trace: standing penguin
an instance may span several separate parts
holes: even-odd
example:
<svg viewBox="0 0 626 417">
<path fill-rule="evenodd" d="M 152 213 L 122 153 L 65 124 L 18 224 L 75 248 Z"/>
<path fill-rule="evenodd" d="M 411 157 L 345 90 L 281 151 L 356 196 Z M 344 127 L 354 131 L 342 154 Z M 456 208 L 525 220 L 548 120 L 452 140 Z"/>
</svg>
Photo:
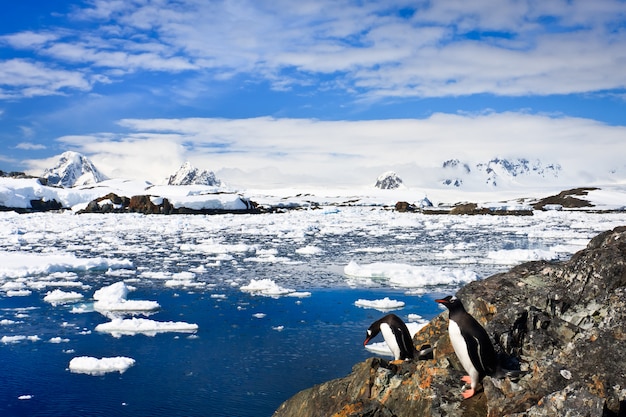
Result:
<svg viewBox="0 0 626 417">
<path fill-rule="evenodd" d="M 457 356 L 468 375 L 461 378 L 463 382 L 470 384 L 470 389 L 461 393 L 465 399 L 472 397 L 479 382 L 487 375 L 491 375 L 496 372 L 498 363 L 494 347 L 486 331 L 465 309 L 460 300 L 452 296 L 434 300 L 444 305 L 449 311 L 449 323 L 448 328 L 450 340 Z"/>
<path fill-rule="evenodd" d="M 364 346 L 373 338 L 382 332 L 383 338 L 394 356 L 394 362 L 400 362 L 404 360 L 413 360 L 416 351 L 410 333 L 405 323 L 399 317 L 394 314 L 389 314 L 371 324 L 367 331 L 365 340 L 363 344 Z"/>
</svg>

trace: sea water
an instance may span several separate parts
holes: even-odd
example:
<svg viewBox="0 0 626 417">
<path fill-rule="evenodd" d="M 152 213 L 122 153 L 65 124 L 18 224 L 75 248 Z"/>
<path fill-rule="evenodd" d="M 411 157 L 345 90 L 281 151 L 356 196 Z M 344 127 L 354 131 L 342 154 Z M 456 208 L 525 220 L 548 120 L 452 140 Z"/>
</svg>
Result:
<svg viewBox="0 0 626 417">
<path fill-rule="evenodd" d="M 368 325 L 387 312 L 355 305 L 355 301 L 388 299 L 405 303 L 393 312 L 408 321 L 417 316 L 427 320 L 441 312 L 433 298 L 454 292 L 466 282 L 506 270 L 523 261 L 539 259 L 562 260 L 584 247 L 595 234 L 626 223 L 626 215 L 567 212 L 537 213 L 533 216 L 432 216 L 355 207 L 258 215 L 180 216 L 31 214 L 0 213 L 0 416 L 269 416 L 282 402 L 300 390 L 349 373 L 354 364 L 373 355 L 362 346 Z M 130 290 L 127 300 L 151 300 L 160 306 L 155 312 L 115 313 L 94 310 L 94 291 L 122 281 Z M 141 318 L 155 322 L 196 323 L 198 331 L 113 334 L 96 331 L 97 326 L 116 318 Z M 96 374 L 71 372 L 70 360 L 84 356 L 99 358 L 128 357 L 136 362 L 125 370 Z M 73 300 L 44 301 L 45 296 L 56 290 L 83 296 Z M 256 284 L 257 291 L 244 290 Z"/>
</svg>

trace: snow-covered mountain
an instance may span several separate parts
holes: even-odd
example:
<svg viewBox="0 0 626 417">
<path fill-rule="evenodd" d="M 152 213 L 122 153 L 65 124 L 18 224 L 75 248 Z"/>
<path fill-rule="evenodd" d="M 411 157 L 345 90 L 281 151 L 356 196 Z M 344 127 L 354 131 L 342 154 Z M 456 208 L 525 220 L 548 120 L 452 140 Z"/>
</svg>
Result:
<svg viewBox="0 0 626 417">
<path fill-rule="evenodd" d="M 170 176 L 168 181 L 168 185 L 196 185 L 221 186 L 222 184 L 220 180 L 216 178 L 214 172 L 195 168 L 190 162 L 185 162 L 174 175 Z"/>
<path fill-rule="evenodd" d="M 47 184 L 51 186 L 61 186 L 67 188 L 78 186 L 95 184 L 108 179 L 104 174 L 100 172 L 88 158 L 79 153 L 71 151 L 67 151 L 60 155 L 57 165 L 44 171 L 42 178 L 47 179 Z"/>
<path fill-rule="evenodd" d="M 400 179 L 396 173 L 392 171 L 387 171 L 379 176 L 376 182 L 375 187 L 381 189 L 398 189 L 396 188 L 404 187 L 402 179 Z"/>
<path fill-rule="evenodd" d="M 441 165 L 443 170 L 441 184 L 460 188 L 467 184 L 476 185 L 480 184 L 492 187 L 497 187 L 501 185 L 510 185 L 514 183 L 540 183 L 551 180 L 558 179 L 562 169 L 560 165 L 551 163 L 545 164 L 539 160 L 531 161 L 525 158 L 509 159 L 494 158 L 486 162 L 481 162 L 473 164 L 454 159 L 447 160 Z"/>
</svg>

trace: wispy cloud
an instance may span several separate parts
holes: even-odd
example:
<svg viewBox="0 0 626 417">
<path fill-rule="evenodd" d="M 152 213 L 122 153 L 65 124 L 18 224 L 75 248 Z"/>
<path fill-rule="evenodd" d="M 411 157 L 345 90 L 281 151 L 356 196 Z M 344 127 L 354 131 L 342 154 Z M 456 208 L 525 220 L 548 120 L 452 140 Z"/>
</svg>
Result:
<svg viewBox="0 0 626 417">
<path fill-rule="evenodd" d="M 486 93 L 511 96 L 580 93 L 626 87 L 626 72 L 622 71 L 626 56 L 626 34 L 621 23 L 626 17 L 626 8 L 621 0 L 535 2 L 511 0 L 500 2 L 496 8 L 491 1 L 392 1 L 388 2 L 324 1 L 259 1 L 245 0 L 230 2 L 191 0 L 176 2 L 122 2 L 110 0 L 91 0 L 86 7 L 76 8 L 68 17 L 68 26 L 9 34 L 0 38 L 5 46 L 34 53 L 31 60 L 10 60 L 3 63 L 4 96 L 50 94 L 67 88 L 90 89 L 96 85 L 91 77 L 97 74 L 104 80 L 139 71 L 154 71 L 210 75 L 214 80 L 244 73 L 248 78 L 268 80 L 281 90 L 294 83 L 317 81 L 327 73 L 336 76 L 334 87 L 373 97 L 440 97 Z M 21 77 L 6 67 L 21 65 L 31 77 Z M 33 74 L 44 69 L 57 76 L 48 79 Z M 69 21 L 82 23 L 74 28 Z"/>
<path fill-rule="evenodd" d="M 28 142 L 23 142 L 18 144 L 14 147 L 17 149 L 26 150 L 39 150 L 46 149 L 45 145 Z"/>
</svg>

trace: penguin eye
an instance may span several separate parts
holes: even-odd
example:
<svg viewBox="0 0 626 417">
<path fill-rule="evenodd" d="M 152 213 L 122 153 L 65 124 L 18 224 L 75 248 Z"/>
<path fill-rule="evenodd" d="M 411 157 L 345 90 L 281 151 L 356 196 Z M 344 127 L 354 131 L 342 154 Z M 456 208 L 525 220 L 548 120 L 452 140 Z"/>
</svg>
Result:
<svg viewBox="0 0 626 417">
<path fill-rule="evenodd" d="M 454 302 L 458 301 L 458 298 L 456 296 L 452 296 L 450 300 L 450 302 Z"/>
<path fill-rule="evenodd" d="M 367 331 L 367 334 L 371 336 L 372 332 L 369 328 Z"/>
</svg>

